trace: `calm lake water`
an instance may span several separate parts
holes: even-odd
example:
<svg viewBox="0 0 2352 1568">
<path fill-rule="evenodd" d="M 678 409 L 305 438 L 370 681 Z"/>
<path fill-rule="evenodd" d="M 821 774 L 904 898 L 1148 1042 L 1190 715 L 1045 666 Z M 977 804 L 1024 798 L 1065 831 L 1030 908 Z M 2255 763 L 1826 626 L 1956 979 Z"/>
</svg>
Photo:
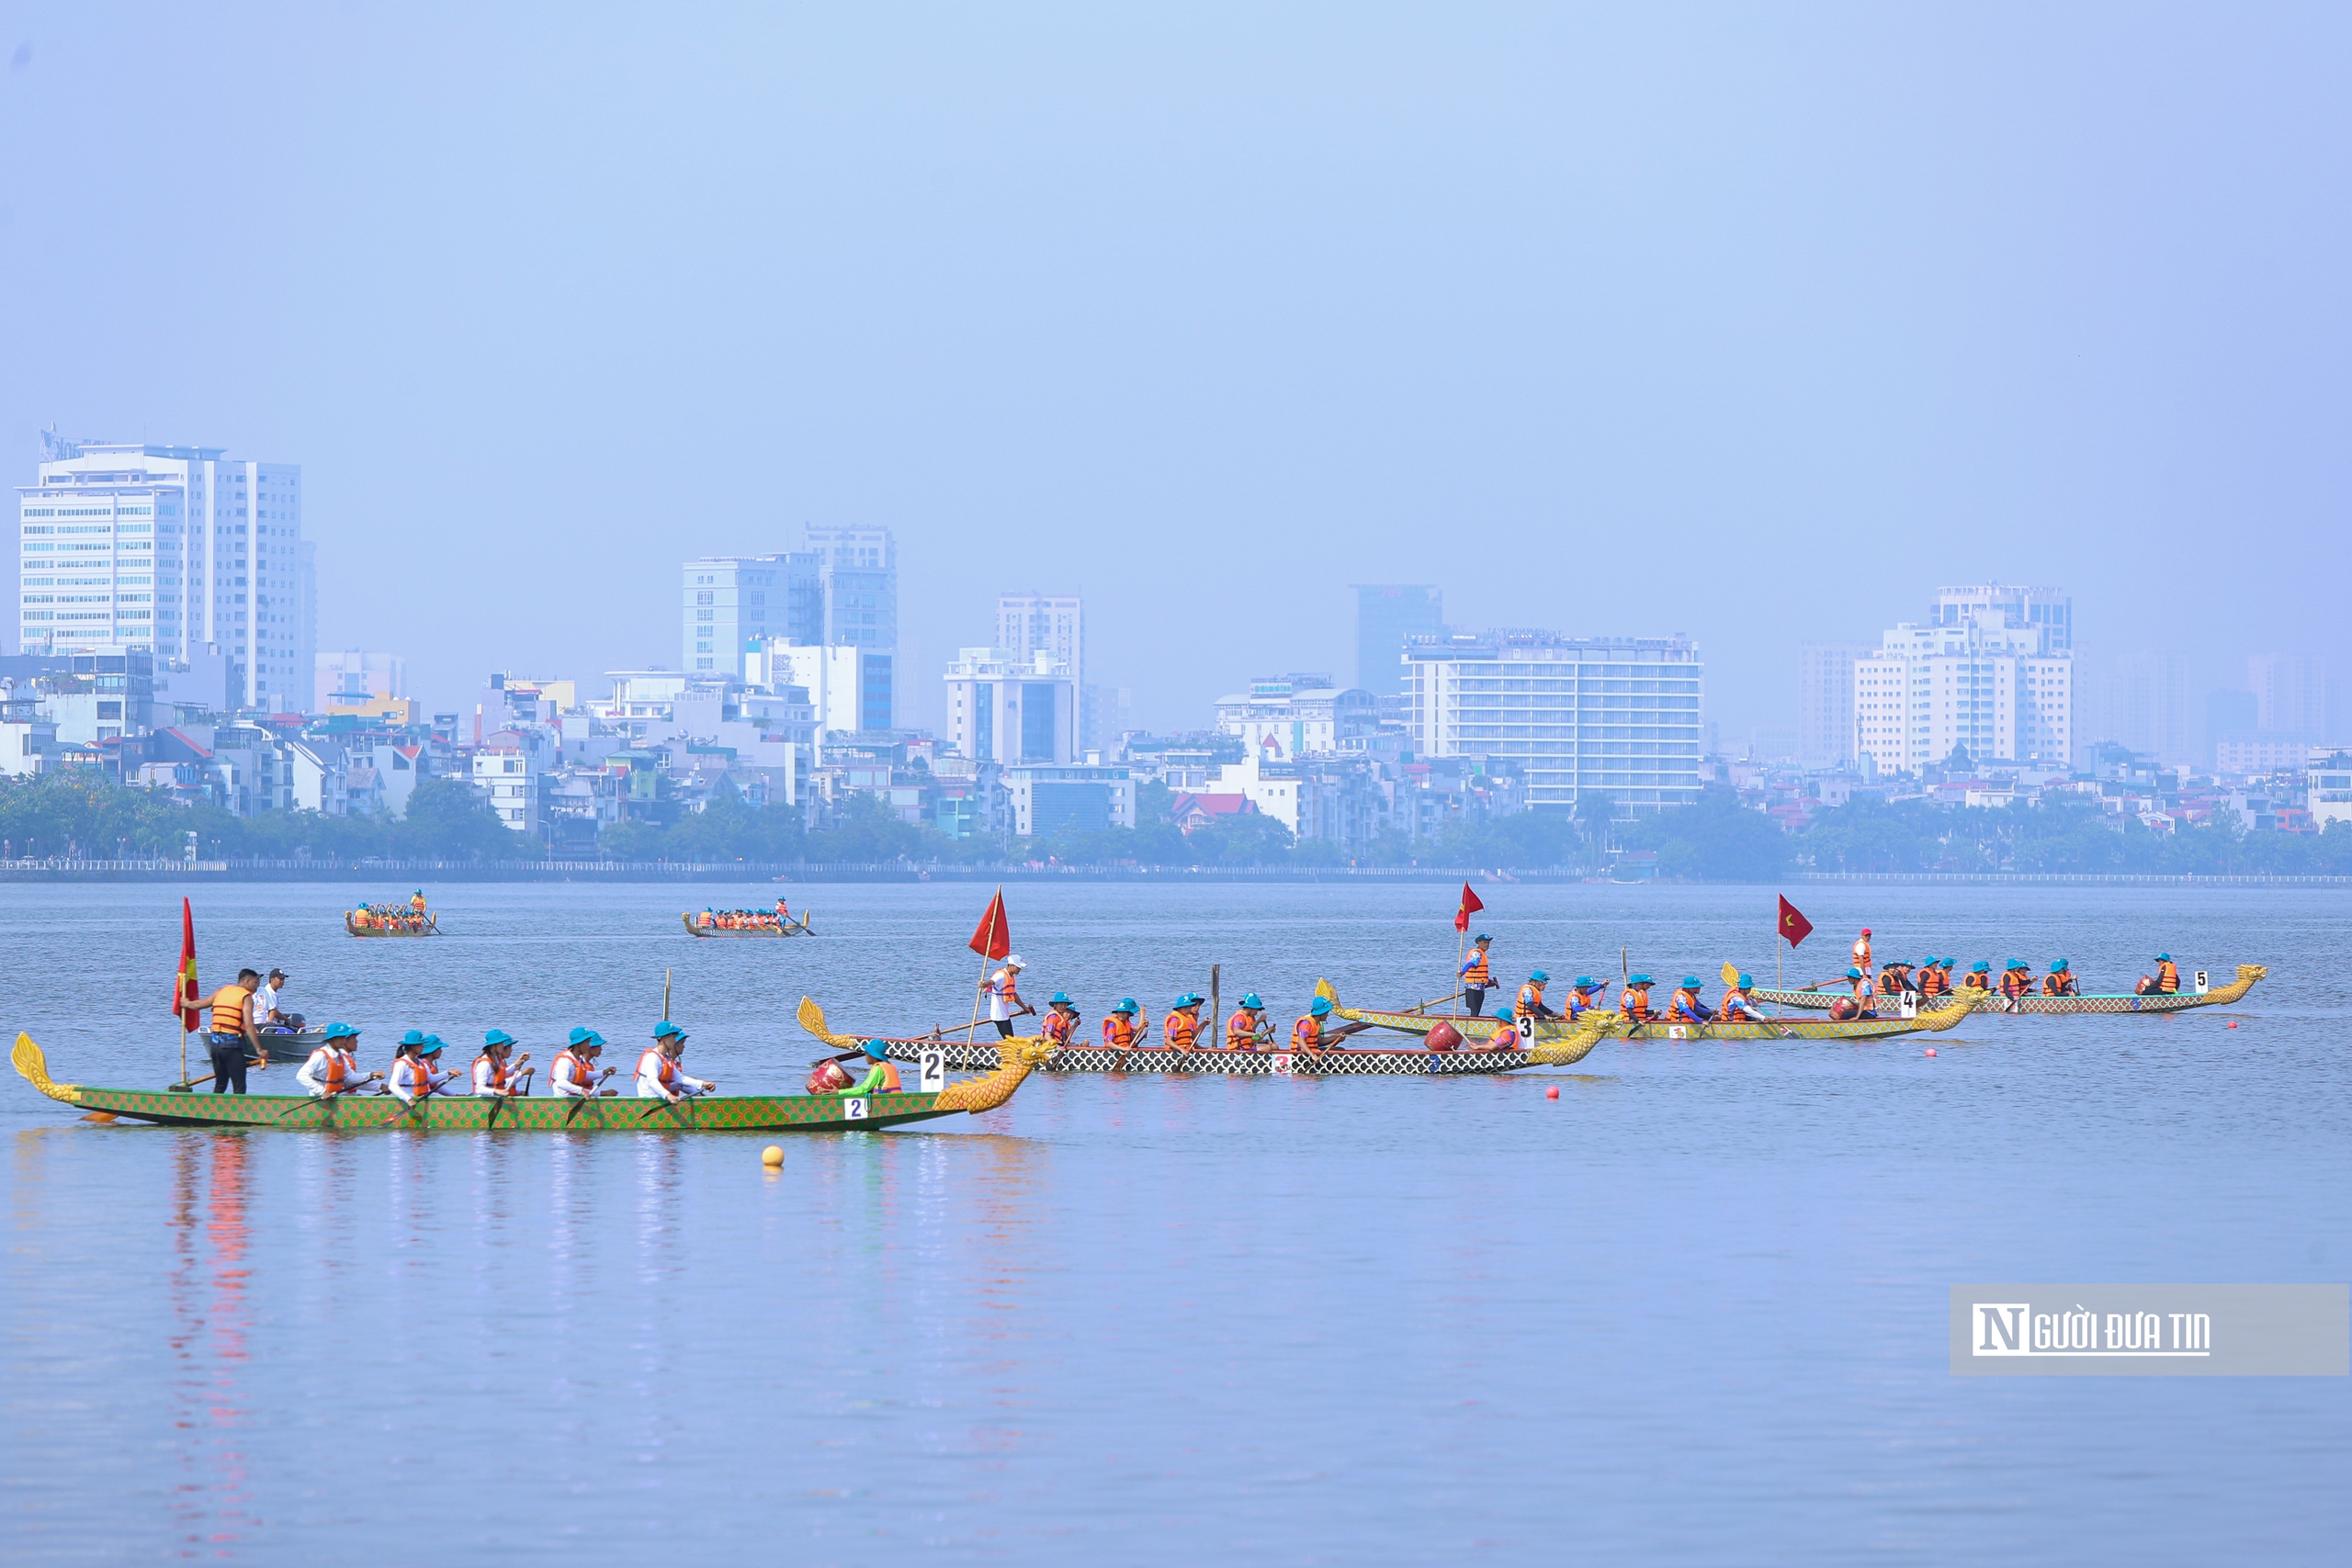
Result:
<svg viewBox="0 0 2352 1568">
<path fill-rule="evenodd" d="M 2352 1530 L 2347 1380 L 1956 1379 L 1947 1371 L 1947 1286 L 1964 1280 L 2337 1281 L 2352 1271 L 2352 1026 L 2344 998 L 2352 897 L 2334 891 L 1836 887 L 1795 894 L 1820 929 L 1790 979 L 1828 976 L 1861 922 L 1886 953 L 2070 958 L 2096 989 L 2127 987 L 2161 947 L 2217 974 L 2264 961 L 2273 976 L 2226 1016 L 1977 1021 L 1927 1043 L 1603 1045 L 1573 1072 L 1456 1079 L 1034 1078 L 1002 1111 L 889 1134 L 794 1137 L 780 1173 L 761 1168 L 765 1136 L 202 1134 L 83 1123 L 9 1075 L 0 1103 L 7 1246 L 0 1255 L 0 1527 L 12 1560 L 303 1562 L 1558 1562 L 1582 1553 L 1657 1562 L 2341 1562 Z M 805 991 L 849 1027 L 901 1032 L 967 1019 L 978 963 L 962 948 L 989 890 L 970 886 L 793 887 L 824 935 L 793 942 L 695 942 L 675 921 L 707 888 L 429 886 L 447 937 L 431 943 L 349 941 L 336 908 L 402 886 L 209 888 L 196 908 L 207 987 L 241 964 L 291 969 L 290 1005 L 364 1026 L 372 1060 L 411 1024 L 466 1043 L 503 1026 L 546 1061 L 574 1021 L 632 1043 L 659 1018 L 665 967 L 696 1071 L 734 1091 L 796 1089 L 818 1049 L 791 1021 Z M 1286 1028 L 1323 974 L 1347 997 L 1394 1005 L 1449 988 L 1452 887 L 1016 888 L 1007 897 L 1034 991 L 1078 997 L 1089 1027 L 1123 993 L 1159 1010 L 1222 963 L 1226 992 L 1263 991 Z M 62 1080 L 158 1088 L 176 1075 L 177 892 L 160 886 L 0 888 L 18 1015 Z M 1500 970 L 1683 973 L 1772 966 L 1771 891 L 1484 887 Z"/>
</svg>

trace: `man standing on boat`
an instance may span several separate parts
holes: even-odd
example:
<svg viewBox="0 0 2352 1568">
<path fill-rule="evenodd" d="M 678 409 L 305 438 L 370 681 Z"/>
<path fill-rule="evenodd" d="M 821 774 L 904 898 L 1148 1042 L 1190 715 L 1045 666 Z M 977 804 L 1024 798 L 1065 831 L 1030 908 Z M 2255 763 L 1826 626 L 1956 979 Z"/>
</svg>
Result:
<svg viewBox="0 0 2352 1568">
<path fill-rule="evenodd" d="M 598 1073 L 595 1059 L 605 1044 L 600 1034 L 591 1029 L 576 1026 L 570 1032 L 567 1044 L 551 1066 L 551 1090 L 557 1097 L 580 1099 L 612 1098 L 617 1091 L 600 1088 L 613 1075 L 614 1069 L 606 1068 Z"/>
<path fill-rule="evenodd" d="M 311 1054 L 296 1078 L 312 1099 L 329 1099 L 339 1094 L 355 1092 L 368 1084 L 381 1080 L 380 1073 L 359 1073 L 353 1043 L 358 1040 L 360 1032 L 339 1021 L 326 1026 L 323 1043 Z"/>
<path fill-rule="evenodd" d="M 1852 965 L 1867 976 L 1874 973 L 1871 961 L 1871 929 L 1865 927 L 1860 931 L 1852 948 Z"/>
<path fill-rule="evenodd" d="M 255 1031 L 252 998 L 261 980 L 256 971 L 242 968 L 234 984 L 221 987 L 209 1000 L 211 1028 L 206 1038 L 214 1070 L 213 1093 L 247 1093 L 247 1049 L 250 1045 L 258 1069 L 266 1069 L 270 1063 Z"/>
<path fill-rule="evenodd" d="M 1017 987 L 1019 974 L 1025 966 L 1024 960 L 1017 953 L 1008 955 L 1002 965 L 982 983 L 982 992 L 987 1001 L 989 1020 L 996 1027 L 1001 1038 L 1013 1038 L 1013 1019 L 1023 1014 L 1035 1015 L 1035 1010 L 1019 996 Z"/>
<path fill-rule="evenodd" d="M 1494 985 L 1489 960 L 1490 934 L 1480 933 L 1475 940 L 1470 952 L 1461 966 L 1459 977 L 1462 994 L 1466 1003 L 1469 1016 L 1476 1018 L 1481 1016 L 1487 990 Z"/>
<path fill-rule="evenodd" d="M 1187 992 L 1177 999 L 1163 1016 L 1162 1026 L 1165 1047 L 1174 1051 L 1188 1051 L 1196 1048 L 1200 1027 L 1199 1009 L 1204 999 L 1194 993 Z"/>
<path fill-rule="evenodd" d="M 684 1075 L 678 1062 L 688 1036 L 673 1022 L 664 1019 L 653 1031 L 653 1045 L 642 1052 L 637 1071 L 636 1090 L 637 1098 L 663 1100 L 674 1104 L 691 1096 L 712 1092 L 717 1085 Z"/>
</svg>

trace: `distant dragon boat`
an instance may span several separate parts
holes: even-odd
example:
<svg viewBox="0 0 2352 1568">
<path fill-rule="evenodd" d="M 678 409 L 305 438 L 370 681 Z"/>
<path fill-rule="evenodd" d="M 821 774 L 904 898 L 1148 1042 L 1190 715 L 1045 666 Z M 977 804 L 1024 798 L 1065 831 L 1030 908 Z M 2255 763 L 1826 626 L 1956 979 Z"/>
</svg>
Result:
<svg viewBox="0 0 2352 1568">
<path fill-rule="evenodd" d="M 1916 1032 L 1948 1031 L 1975 1010 L 1973 1005 L 1962 1004 L 1908 1017 L 1874 1018 L 1857 1021 L 1786 1020 L 1743 1023 L 1690 1023 L 1659 1019 L 1637 1024 L 1628 1023 L 1615 1010 L 1595 1009 L 1573 1024 L 1564 1019 L 1540 1021 L 1535 1030 L 1539 1041 L 1564 1032 L 1590 1029 L 1594 1039 L 1659 1040 L 1875 1039 Z M 1317 993 L 1332 1000 L 1334 1013 L 1346 1019 L 1399 1032 L 1426 1034 L 1442 1023 L 1450 1025 L 1467 1041 L 1492 1039 L 1506 1019 L 1441 1017 L 1412 1011 L 1385 1011 L 1343 1007 L 1327 981 L 1317 981 Z"/>
<path fill-rule="evenodd" d="M 1951 994 L 1973 1010 L 2007 1015 L 2064 1015 L 2168 1013 L 2236 1002 L 2267 974 L 2267 965 L 2238 964 L 2233 981 L 2215 988 L 2208 987 L 2203 972 L 2199 972 L 2193 989 L 2172 994 L 2088 994 L 2067 997 L 2030 996 L 2006 998 L 1996 990 L 1962 987 Z M 1826 1010 L 1846 994 L 1807 989 L 1755 988 L 1751 993 L 1760 1001 L 1808 1010 Z"/>
<path fill-rule="evenodd" d="M 56 1083 L 50 1078 L 44 1053 L 28 1034 L 17 1035 L 12 1055 L 13 1066 L 40 1093 L 103 1120 L 127 1119 L 175 1127 L 368 1130 L 654 1132 L 687 1131 L 831 1132 L 876 1130 L 960 1113 L 977 1114 L 1001 1107 L 1052 1051 L 1041 1042 L 1023 1042 L 989 1077 L 947 1085 L 935 1092 L 876 1095 L 698 1096 L 673 1104 L 660 1100 L 435 1095 L 412 1108 L 389 1096 L 348 1092 L 325 1100 L 306 1096 L 232 1095 L 141 1091 Z"/>
<path fill-rule="evenodd" d="M 1396 1076 L 1474 1076 L 1510 1072 L 1532 1066 L 1572 1065 L 1583 1059 L 1603 1035 L 1598 1029 L 1570 1031 L 1531 1048 L 1439 1051 L 1425 1048 L 1368 1049 L 1334 1045 L 1317 1051 L 1277 1049 L 1238 1051 L 1141 1047 L 1125 1050 L 1091 1045 L 1060 1046 L 1042 1068 L 1048 1073 L 1145 1073 L 1279 1077 Z M 989 1070 L 997 1067 L 1006 1051 L 1023 1049 L 1040 1043 L 1029 1040 L 971 1042 L 938 1036 L 895 1038 L 842 1034 L 829 1028 L 821 1009 L 805 998 L 798 1016 L 803 1028 L 831 1048 L 845 1051 L 861 1048 L 869 1038 L 885 1046 L 890 1060 L 942 1070 Z"/>
<path fill-rule="evenodd" d="M 748 938 L 775 939 L 813 935 L 809 923 L 811 916 L 806 911 L 797 923 L 786 922 L 777 927 L 761 927 L 730 929 L 699 926 L 691 912 L 682 912 L 681 919 L 690 935 L 699 938 Z"/>
<path fill-rule="evenodd" d="M 345 911 L 344 919 L 347 934 L 361 938 L 418 938 L 437 936 L 437 914 L 427 914 L 423 928 L 416 930 L 400 930 L 376 926 L 362 926 L 356 921 L 351 912 Z"/>
</svg>

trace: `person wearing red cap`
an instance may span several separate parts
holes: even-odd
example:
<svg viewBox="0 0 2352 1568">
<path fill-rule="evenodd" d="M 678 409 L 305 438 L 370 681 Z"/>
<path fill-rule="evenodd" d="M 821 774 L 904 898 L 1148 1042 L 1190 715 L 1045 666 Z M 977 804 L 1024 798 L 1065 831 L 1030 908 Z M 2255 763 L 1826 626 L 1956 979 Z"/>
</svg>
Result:
<svg viewBox="0 0 2352 1568">
<path fill-rule="evenodd" d="M 1875 974 L 1871 961 L 1871 928 L 1863 927 L 1852 948 L 1852 965 L 1865 976 Z"/>
</svg>

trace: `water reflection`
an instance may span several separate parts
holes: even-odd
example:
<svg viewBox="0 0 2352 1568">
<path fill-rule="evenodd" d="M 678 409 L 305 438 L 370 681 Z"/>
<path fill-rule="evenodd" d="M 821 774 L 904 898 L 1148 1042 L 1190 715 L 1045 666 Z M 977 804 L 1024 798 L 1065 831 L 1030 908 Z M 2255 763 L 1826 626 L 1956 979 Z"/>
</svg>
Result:
<svg viewBox="0 0 2352 1568">
<path fill-rule="evenodd" d="M 184 1476 L 175 1491 L 173 1510 L 184 1555 L 216 1552 L 252 1535 L 256 1526 L 242 1430 L 248 1415 L 244 1381 L 254 1322 L 248 1291 L 250 1142 L 244 1134 L 181 1134 L 172 1150 L 172 1201 L 167 1211 L 174 1427 L 185 1436 L 176 1448 Z"/>
</svg>

